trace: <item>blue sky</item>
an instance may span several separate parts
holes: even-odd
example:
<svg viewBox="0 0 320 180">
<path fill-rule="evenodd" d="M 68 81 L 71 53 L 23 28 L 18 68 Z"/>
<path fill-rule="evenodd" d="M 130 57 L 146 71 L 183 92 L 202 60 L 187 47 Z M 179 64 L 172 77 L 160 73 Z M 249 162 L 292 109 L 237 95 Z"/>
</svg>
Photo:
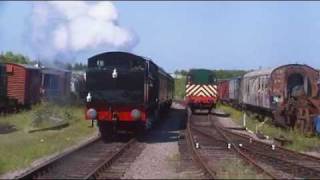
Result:
<svg viewBox="0 0 320 180">
<path fill-rule="evenodd" d="M 231 1 L 223 2 L 193 2 L 189 1 L 165 2 L 136 2 L 119 1 L 114 3 L 119 13 L 119 25 L 134 30 L 139 38 L 139 42 L 133 50 L 134 53 L 152 58 L 158 64 L 171 73 L 176 69 L 200 68 L 221 69 L 256 69 L 260 67 L 273 67 L 284 64 L 297 62 L 307 64 L 320 69 L 320 40 L 319 36 L 320 28 L 320 2 L 235 2 Z M 27 2 L 0 2 L 0 51 L 10 50 L 23 53 L 33 57 L 32 51 L 25 45 L 23 34 L 26 20 L 31 9 L 31 4 Z M 77 60 L 85 62 L 89 54 L 78 53 Z"/>
</svg>

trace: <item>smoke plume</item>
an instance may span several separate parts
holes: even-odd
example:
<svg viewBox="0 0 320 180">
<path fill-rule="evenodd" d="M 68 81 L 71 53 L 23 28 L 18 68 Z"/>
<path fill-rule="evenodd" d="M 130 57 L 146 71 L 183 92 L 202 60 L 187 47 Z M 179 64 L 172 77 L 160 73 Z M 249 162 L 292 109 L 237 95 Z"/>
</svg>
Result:
<svg viewBox="0 0 320 180">
<path fill-rule="evenodd" d="M 132 31 L 118 25 L 118 12 L 112 2 L 92 2 L 70 1 L 49 1 L 45 2 L 34 2 L 33 6 L 27 34 L 29 45 L 37 57 L 46 60 L 60 59 L 69 60 L 75 57 L 76 53 L 89 52 L 93 50 L 99 50 L 106 51 L 115 50 L 130 51 L 137 44 L 138 40 L 136 34 Z"/>
</svg>

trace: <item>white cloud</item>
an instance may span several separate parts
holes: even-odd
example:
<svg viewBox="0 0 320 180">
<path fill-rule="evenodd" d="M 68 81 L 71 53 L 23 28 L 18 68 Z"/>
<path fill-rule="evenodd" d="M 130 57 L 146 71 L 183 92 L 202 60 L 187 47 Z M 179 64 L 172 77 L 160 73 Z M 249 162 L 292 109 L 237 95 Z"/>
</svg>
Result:
<svg viewBox="0 0 320 180">
<path fill-rule="evenodd" d="M 30 41 L 32 48 L 39 58 L 53 59 L 57 56 L 61 57 L 61 54 L 75 54 L 79 52 L 98 49 L 111 50 L 130 50 L 137 44 L 137 37 L 134 33 L 118 25 L 118 12 L 112 2 L 92 2 L 70 1 L 50 1 L 46 2 L 34 2 L 32 12 L 29 32 L 31 39 Z"/>
</svg>

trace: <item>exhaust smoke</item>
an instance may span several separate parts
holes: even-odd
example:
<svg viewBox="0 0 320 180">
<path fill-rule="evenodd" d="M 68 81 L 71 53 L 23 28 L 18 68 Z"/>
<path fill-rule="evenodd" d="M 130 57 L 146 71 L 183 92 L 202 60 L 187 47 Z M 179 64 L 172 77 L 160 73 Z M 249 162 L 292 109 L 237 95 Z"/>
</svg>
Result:
<svg viewBox="0 0 320 180">
<path fill-rule="evenodd" d="M 130 51 L 138 42 L 138 36 L 132 31 L 122 27 L 118 24 L 118 12 L 112 2 L 92 2 L 70 1 L 49 1 L 45 2 L 33 2 L 33 5 L 30 20 L 28 23 L 29 26 L 26 37 L 31 38 L 27 41 L 37 58 L 44 60 L 51 60 L 63 59 L 63 61 L 68 60 L 74 60 L 77 53 L 97 51 L 109 51 L 113 50 Z"/>
</svg>

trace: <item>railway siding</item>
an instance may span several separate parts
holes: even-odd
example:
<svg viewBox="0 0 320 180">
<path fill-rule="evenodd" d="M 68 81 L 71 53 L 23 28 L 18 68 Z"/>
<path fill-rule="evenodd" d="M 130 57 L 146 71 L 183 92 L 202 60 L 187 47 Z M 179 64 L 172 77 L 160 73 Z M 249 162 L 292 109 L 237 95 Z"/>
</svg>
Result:
<svg viewBox="0 0 320 180">
<path fill-rule="evenodd" d="M 222 171 L 218 167 L 221 162 L 225 162 L 236 161 L 239 157 L 249 164 L 253 165 L 257 174 L 263 173 L 266 177 L 274 179 L 288 179 L 303 178 L 312 179 L 320 177 L 320 158 L 318 158 L 290 150 L 264 142 L 242 133 L 238 133 L 234 130 L 229 129 L 221 125 L 220 120 L 217 116 L 211 114 L 207 115 L 203 114 L 201 116 L 199 112 L 198 113 L 191 115 L 189 132 L 194 142 L 192 145 L 196 147 L 195 154 L 198 154 L 200 160 L 198 162 L 203 164 L 204 169 L 208 169 L 209 166 L 214 173 L 214 177 L 220 177 L 216 176 Z"/>
<path fill-rule="evenodd" d="M 210 120 L 210 117 L 205 115 L 192 115 L 189 121 L 191 128 L 189 129 L 189 133 L 194 141 L 193 146 L 195 146 L 194 152 L 199 158 L 198 163 L 203 164 L 204 169 L 209 169 L 209 175 L 211 170 L 213 173 L 212 177 L 217 178 L 249 178 L 264 178 L 262 179 L 270 178 L 268 174 L 264 174 L 265 172 L 260 169 L 256 169 L 261 171 L 257 173 L 254 167 L 250 163 L 249 166 L 245 166 L 246 161 L 242 161 L 237 149 L 235 148 L 228 148 L 228 144 L 223 134 L 219 130 L 214 128 L 213 124 Z M 238 165 L 237 167 L 231 166 L 229 164 L 225 164 L 225 162 L 229 162 L 233 165 Z"/>
<path fill-rule="evenodd" d="M 314 154 L 320 157 L 318 148 L 319 150 L 320 144 L 319 137 L 315 136 L 316 137 L 307 137 L 300 133 L 294 130 L 290 130 L 290 131 L 275 127 L 267 122 L 257 130 L 270 137 L 269 140 L 262 140 L 257 138 L 255 134 L 244 131 L 235 131 L 237 132 L 247 134 L 253 138 L 256 138 L 257 140 L 272 143 L 272 137 L 278 137 L 283 136 L 292 141 L 292 143 L 285 144 L 284 147 L 295 151 L 304 152 L 313 152 L 309 154 Z M 230 126 L 238 126 L 240 127 L 243 123 L 243 116 L 242 112 L 231 107 L 223 105 L 218 106 L 218 110 L 219 109 L 229 113 L 231 115 L 229 119 L 219 117 L 218 120 L 222 125 L 227 127 Z M 256 127 L 262 122 L 253 117 L 247 116 L 246 126 L 248 130 L 255 131 Z"/>
<path fill-rule="evenodd" d="M 234 131 L 224 128 L 221 124 L 216 126 L 221 129 L 226 136 L 228 141 L 236 146 L 240 149 L 241 153 L 243 153 L 248 157 L 254 160 L 255 163 L 267 172 L 277 178 L 320 178 L 320 169 L 319 171 L 320 163 L 320 159 L 315 157 L 300 153 L 280 147 L 268 144 L 254 139 L 249 136 L 246 136 L 242 134 L 236 133 Z M 219 124 L 218 119 L 213 117 L 212 121 L 216 124 Z"/>
</svg>

